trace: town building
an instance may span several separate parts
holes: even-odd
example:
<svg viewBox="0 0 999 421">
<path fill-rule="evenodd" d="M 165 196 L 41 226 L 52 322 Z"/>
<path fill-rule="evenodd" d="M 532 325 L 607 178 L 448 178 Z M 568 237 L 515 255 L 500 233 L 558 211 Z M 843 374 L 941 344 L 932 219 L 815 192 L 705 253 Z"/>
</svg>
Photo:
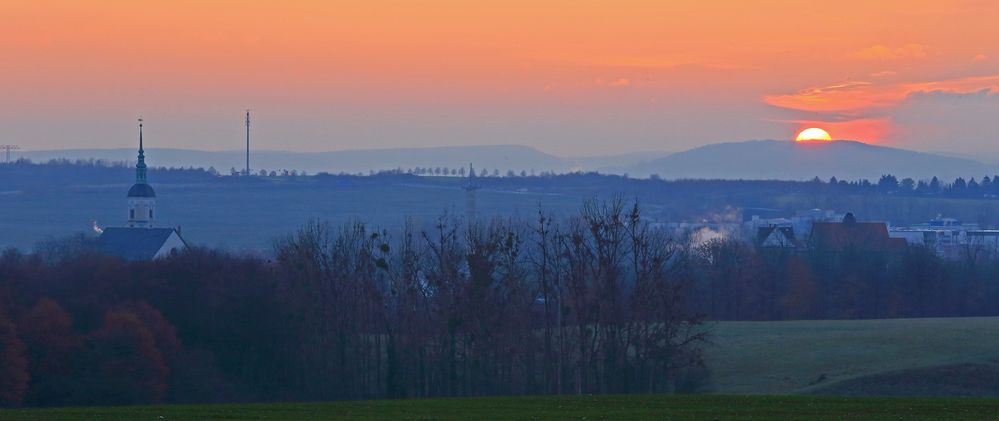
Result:
<svg viewBox="0 0 999 421">
<path fill-rule="evenodd" d="M 840 222 L 817 222 L 813 223 L 808 245 L 811 249 L 822 252 L 840 253 L 850 250 L 860 250 L 870 252 L 903 252 L 907 246 L 906 240 L 890 237 L 887 223 L 881 222 L 859 222 L 852 213 L 847 213 Z"/>
<path fill-rule="evenodd" d="M 971 224 L 952 218 L 937 217 L 927 223 L 901 227 L 893 227 L 889 233 L 890 237 L 903 239 L 910 245 L 926 247 L 939 256 L 946 258 L 954 259 L 972 256 L 983 256 L 983 254 L 999 255 L 999 230 L 992 230 L 980 229 L 978 224 Z"/>
<path fill-rule="evenodd" d="M 760 228 L 779 227 L 790 227 L 794 233 L 801 235 L 810 232 L 814 223 L 819 222 L 840 222 L 845 215 L 832 210 L 818 209 L 801 210 L 795 211 L 793 215 L 788 215 L 779 210 L 755 208 L 743 209 L 743 223 L 748 232 L 753 233 L 759 232 Z"/>
</svg>

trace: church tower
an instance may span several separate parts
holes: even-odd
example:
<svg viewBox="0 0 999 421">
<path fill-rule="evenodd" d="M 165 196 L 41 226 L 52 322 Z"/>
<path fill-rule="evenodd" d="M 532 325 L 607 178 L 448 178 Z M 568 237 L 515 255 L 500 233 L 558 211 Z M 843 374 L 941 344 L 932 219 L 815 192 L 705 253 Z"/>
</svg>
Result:
<svg viewBox="0 0 999 421">
<path fill-rule="evenodd" d="M 139 140 L 138 161 L 136 167 L 136 180 L 134 185 L 130 189 L 127 196 L 128 204 L 128 222 L 127 226 L 131 228 L 153 228 L 156 196 L 155 192 L 151 186 L 147 183 L 147 167 L 145 161 L 142 133 L 143 121 L 140 117 L 139 122 Z"/>
</svg>

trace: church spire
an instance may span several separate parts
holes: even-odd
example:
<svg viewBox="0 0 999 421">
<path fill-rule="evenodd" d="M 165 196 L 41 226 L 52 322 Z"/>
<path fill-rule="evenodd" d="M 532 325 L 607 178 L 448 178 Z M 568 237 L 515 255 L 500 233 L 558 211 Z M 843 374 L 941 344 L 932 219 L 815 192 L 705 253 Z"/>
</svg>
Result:
<svg viewBox="0 0 999 421">
<path fill-rule="evenodd" d="M 143 145 L 142 129 L 143 127 L 143 118 L 138 118 L 139 126 L 139 140 L 138 161 L 136 167 L 136 184 L 147 184 L 147 167 L 145 163 L 145 159 Z"/>
</svg>

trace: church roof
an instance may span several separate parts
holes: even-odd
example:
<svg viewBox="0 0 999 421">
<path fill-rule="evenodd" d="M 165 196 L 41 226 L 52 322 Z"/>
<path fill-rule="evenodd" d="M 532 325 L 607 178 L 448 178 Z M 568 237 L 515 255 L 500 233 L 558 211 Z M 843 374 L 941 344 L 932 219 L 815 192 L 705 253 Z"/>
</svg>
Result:
<svg viewBox="0 0 999 421">
<path fill-rule="evenodd" d="M 148 184 L 142 183 L 137 183 L 132 186 L 129 191 L 127 197 L 135 197 L 154 198 L 156 197 L 154 189 Z"/>
<path fill-rule="evenodd" d="M 770 227 L 759 227 L 757 235 L 757 245 L 765 247 L 793 247 L 797 245 L 797 241 L 792 227 L 768 226 Z"/>
<path fill-rule="evenodd" d="M 177 231 L 171 228 L 105 228 L 103 232 L 97 241 L 97 246 L 100 251 L 106 254 L 120 257 L 127 260 L 152 260 L 171 236 Z"/>
</svg>

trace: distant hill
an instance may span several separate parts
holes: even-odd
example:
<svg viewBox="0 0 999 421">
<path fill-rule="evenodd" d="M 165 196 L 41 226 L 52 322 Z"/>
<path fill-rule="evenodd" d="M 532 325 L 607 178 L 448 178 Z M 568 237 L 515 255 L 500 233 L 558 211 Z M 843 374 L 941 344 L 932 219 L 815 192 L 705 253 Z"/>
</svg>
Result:
<svg viewBox="0 0 999 421">
<path fill-rule="evenodd" d="M 445 167 L 450 168 L 467 167 L 471 162 L 477 169 L 527 171 L 569 171 L 571 162 L 523 145 L 491 145 L 486 146 L 437 147 L 394 149 L 351 150 L 313 153 L 263 150 L 251 152 L 251 168 L 273 170 L 289 169 L 304 170 L 309 172 L 352 173 L 415 167 Z M 149 148 L 147 152 L 147 161 L 151 166 L 180 167 L 214 167 L 225 174 L 231 168 L 242 169 L 245 164 L 245 151 L 209 151 Z M 18 155 L 42 163 L 51 159 L 100 159 L 112 161 L 134 161 L 136 152 L 132 149 L 91 149 L 26 151 Z"/>
<path fill-rule="evenodd" d="M 604 174 L 615 174 L 619 175 L 627 173 L 631 167 L 648 161 L 665 157 L 673 153 L 664 151 L 641 151 L 622 154 L 595 156 L 590 156 L 574 158 L 566 158 L 570 163 L 572 170 L 589 171 L 595 171 Z"/>
<path fill-rule="evenodd" d="M 948 180 L 958 177 L 981 176 L 995 173 L 997 168 L 970 159 L 937 155 L 843 140 L 830 142 L 805 144 L 788 141 L 762 140 L 708 145 L 634 165 L 629 169 L 630 175 L 641 177 L 657 174 L 664 178 L 758 179 L 806 180 L 817 176 L 824 179 L 834 176 L 841 179 L 854 179 L 865 178 L 875 180 L 883 174 L 893 174 L 900 178 L 911 177 L 917 180 L 935 176 Z"/>
</svg>

